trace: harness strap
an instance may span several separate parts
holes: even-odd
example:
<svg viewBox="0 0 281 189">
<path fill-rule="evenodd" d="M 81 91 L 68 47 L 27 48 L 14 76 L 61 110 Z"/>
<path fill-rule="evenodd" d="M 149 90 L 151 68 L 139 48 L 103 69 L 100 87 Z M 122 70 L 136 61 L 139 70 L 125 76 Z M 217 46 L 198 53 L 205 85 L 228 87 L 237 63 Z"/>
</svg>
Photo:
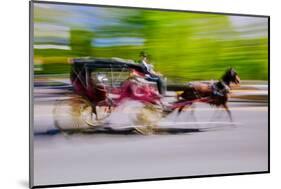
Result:
<svg viewBox="0 0 281 189">
<path fill-rule="evenodd" d="M 220 82 L 216 82 L 211 85 L 213 95 L 218 96 L 224 96 L 225 91 L 227 93 L 228 93 L 230 89 L 229 88 L 227 84 L 223 81 L 218 81 Z M 222 87 L 221 89 L 219 88 L 218 88 L 217 84 L 220 83 L 221 83 Z"/>
</svg>

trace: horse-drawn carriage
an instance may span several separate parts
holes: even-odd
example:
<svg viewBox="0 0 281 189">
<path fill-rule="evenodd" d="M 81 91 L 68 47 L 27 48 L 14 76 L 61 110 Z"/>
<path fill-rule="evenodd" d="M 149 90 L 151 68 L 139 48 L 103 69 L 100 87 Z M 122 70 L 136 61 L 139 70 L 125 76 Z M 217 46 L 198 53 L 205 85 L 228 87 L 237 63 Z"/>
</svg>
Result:
<svg viewBox="0 0 281 189">
<path fill-rule="evenodd" d="M 120 105 L 124 100 L 131 99 L 154 104 L 158 103 L 160 96 L 158 92 L 156 83 L 145 79 L 145 74 L 141 65 L 130 60 L 126 60 L 118 58 L 107 59 L 97 58 L 81 58 L 79 59 L 74 59 L 70 60 L 71 65 L 70 78 L 74 94 L 70 95 L 68 99 L 64 100 L 58 100 L 55 106 L 54 110 L 55 126 L 61 130 L 66 130 L 74 128 L 78 129 L 91 127 L 97 127 L 105 124 L 103 121 L 109 116 L 116 106 Z M 136 86 L 131 85 L 132 77 L 134 79 Z M 132 96 L 132 88 L 134 88 L 136 94 Z"/>
<path fill-rule="evenodd" d="M 155 126 L 162 117 L 176 110 L 181 113 L 184 108 L 190 106 L 195 102 L 203 102 L 219 106 L 223 106 L 227 111 L 231 117 L 230 112 L 226 105 L 228 93 L 227 87 L 232 82 L 239 83 L 237 73 L 232 69 L 228 70 L 223 77 L 222 80 L 215 83 L 206 85 L 201 83 L 197 84 L 187 85 L 174 101 L 169 103 L 163 103 L 163 97 L 158 92 L 156 83 L 146 80 L 146 76 L 141 65 L 129 60 L 125 60 L 117 58 L 108 59 L 94 58 L 71 59 L 71 67 L 70 78 L 73 88 L 74 93 L 67 99 L 58 101 L 55 106 L 54 113 L 55 126 L 63 131 L 77 129 L 79 130 L 93 128 L 108 127 L 107 118 L 120 106 L 130 99 L 143 105 L 137 108 L 133 107 L 126 112 L 134 113 L 136 116 L 132 126 L 136 125 Z"/>
</svg>

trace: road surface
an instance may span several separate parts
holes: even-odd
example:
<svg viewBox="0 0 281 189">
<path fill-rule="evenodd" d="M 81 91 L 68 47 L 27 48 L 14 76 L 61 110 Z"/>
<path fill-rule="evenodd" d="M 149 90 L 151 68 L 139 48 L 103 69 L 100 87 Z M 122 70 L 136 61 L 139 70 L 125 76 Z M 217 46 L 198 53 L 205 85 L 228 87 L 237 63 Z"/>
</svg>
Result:
<svg viewBox="0 0 281 189">
<path fill-rule="evenodd" d="M 229 124 L 226 115 L 221 112 L 216 117 L 215 123 L 210 122 L 210 118 L 214 113 L 215 110 L 205 105 L 199 104 L 195 109 L 195 115 L 191 119 L 190 112 L 187 112 L 178 117 L 172 115 L 163 121 L 171 125 L 189 128 L 212 128 L 203 132 L 196 132 L 177 134 L 148 135 L 148 136 L 141 135 L 81 134 L 67 136 L 62 134 L 50 135 L 34 135 L 34 184 L 39 185 L 73 183 L 108 181 L 153 178 L 219 174 L 264 171 L 268 170 L 268 110 L 267 103 L 252 103 L 248 102 L 240 103 L 230 103 L 235 125 Z M 52 111 L 55 98 L 48 98 L 48 100 L 38 100 L 35 97 L 34 114 L 34 133 L 39 132 L 43 132 L 54 128 Z"/>
</svg>

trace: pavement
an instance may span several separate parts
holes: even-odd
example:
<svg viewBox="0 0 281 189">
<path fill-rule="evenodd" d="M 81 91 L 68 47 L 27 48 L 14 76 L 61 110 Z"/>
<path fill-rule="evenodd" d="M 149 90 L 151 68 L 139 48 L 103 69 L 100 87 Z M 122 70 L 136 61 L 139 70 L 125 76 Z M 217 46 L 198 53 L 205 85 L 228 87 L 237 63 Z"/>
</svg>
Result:
<svg viewBox="0 0 281 189">
<path fill-rule="evenodd" d="M 34 90 L 33 152 L 34 166 L 34 185 L 62 184 L 124 180 L 206 175 L 231 173 L 259 172 L 268 170 L 268 96 L 267 92 L 268 87 L 265 83 L 249 82 L 233 91 L 229 104 L 233 117 L 233 122 L 230 122 L 225 111 L 216 109 L 204 104 L 195 104 L 194 113 L 186 111 L 179 116 L 173 113 L 159 121 L 157 127 L 161 129 L 176 129 L 189 132 L 157 132 L 146 135 L 142 135 L 134 133 L 122 133 L 99 132 L 77 133 L 71 135 L 59 132 L 54 125 L 54 116 L 53 111 L 57 100 L 68 100 L 72 93 L 70 83 L 62 84 L 67 78 L 49 79 L 53 86 L 46 83 L 46 78 L 41 78 L 40 81 L 36 80 Z M 118 129 L 118 125 L 133 126 L 131 113 L 135 109 L 131 103 L 125 111 L 117 111 L 111 115 L 109 124 Z M 167 99 L 172 99 L 175 92 L 169 92 Z"/>
<path fill-rule="evenodd" d="M 194 116 L 188 111 L 179 116 L 172 114 L 159 122 L 159 127 L 182 128 L 195 129 L 194 132 L 141 135 L 133 134 L 109 134 L 103 133 L 66 135 L 59 133 L 34 136 L 34 179 L 35 185 L 92 182 L 154 178 L 202 175 L 264 171 L 268 170 L 268 110 L 267 103 L 247 102 L 231 102 L 230 107 L 235 122 L 230 123 L 225 111 L 215 109 L 203 104 L 196 104 Z M 35 101 L 34 110 L 34 133 L 47 131 L 54 128 L 52 111 L 56 97 L 52 99 Z M 116 120 L 126 121 L 126 113 L 115 114 Z M 202 129 L 199 133 L 197 129 Z"/>
</svg>

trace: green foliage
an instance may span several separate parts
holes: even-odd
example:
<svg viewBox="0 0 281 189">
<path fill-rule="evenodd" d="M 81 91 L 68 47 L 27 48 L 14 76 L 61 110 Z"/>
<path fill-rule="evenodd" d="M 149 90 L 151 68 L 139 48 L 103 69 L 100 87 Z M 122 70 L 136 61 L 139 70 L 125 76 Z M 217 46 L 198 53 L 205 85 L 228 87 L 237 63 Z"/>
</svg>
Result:
<svg viewBox="0 0 281 189">
<path fill-rule="evenodd" d="M 105 16 L 116 20 L 115 24 L 105 23 L 97 29 L 92 31 L 84 28 L 72 28 L 70 31 L 70 44 L 71 50 L 45 49 L 35 50 L 35 57 L 40 58 L 44 64 L 50 64 L 43 69 L 40 73 L 66 73 L 68 69 L 67 59 L 71 57 L 89 56 L 100 57 L 118 57 L 138 61 L 140 51 L 145 50 L 150 56 L 150 60 L 154 65 L 156 70 L 160 72 L 171 80 L 184 81 L 218 79 L 227 68 L 234 67 L 240 75 L 242 79 L 264 80 L 268 80 L 268 41 L 267 36 L 254 36 L 246 37 L 234 27 L 230 20 L 229 16 L 222 15 L 179 12 L 175 12 L 144 10 L 127 10 L 125 15 L 121 9 L 110 9 Z M 94 38 L 105 38 L 110 39 L 119 37 L 130 38 L 140 38 L 144 40 L 143 44 L 97 46 L 93 46 L 92 42 Z M 42 22 L 40 21 L 48 22 L 47 18 L 40 15 L 35 21 Z M 48 21 L 55 24 L 54 18 Z M 61 20 L 56 22 L 61 24 Z M 252 29 L 250 25 L 247 29 Z M 58 63 L 59 67 L 54 63 Z"/>
<path fill-rule="evenodd" d="M 91 56 L 92 48 L 91 43 L 94 36 L 93 37 L 93 32 L 82 30 L 71 30 L 70 33 L 70 46 L 73 54 L 77 56 Z"/>
</svg>

